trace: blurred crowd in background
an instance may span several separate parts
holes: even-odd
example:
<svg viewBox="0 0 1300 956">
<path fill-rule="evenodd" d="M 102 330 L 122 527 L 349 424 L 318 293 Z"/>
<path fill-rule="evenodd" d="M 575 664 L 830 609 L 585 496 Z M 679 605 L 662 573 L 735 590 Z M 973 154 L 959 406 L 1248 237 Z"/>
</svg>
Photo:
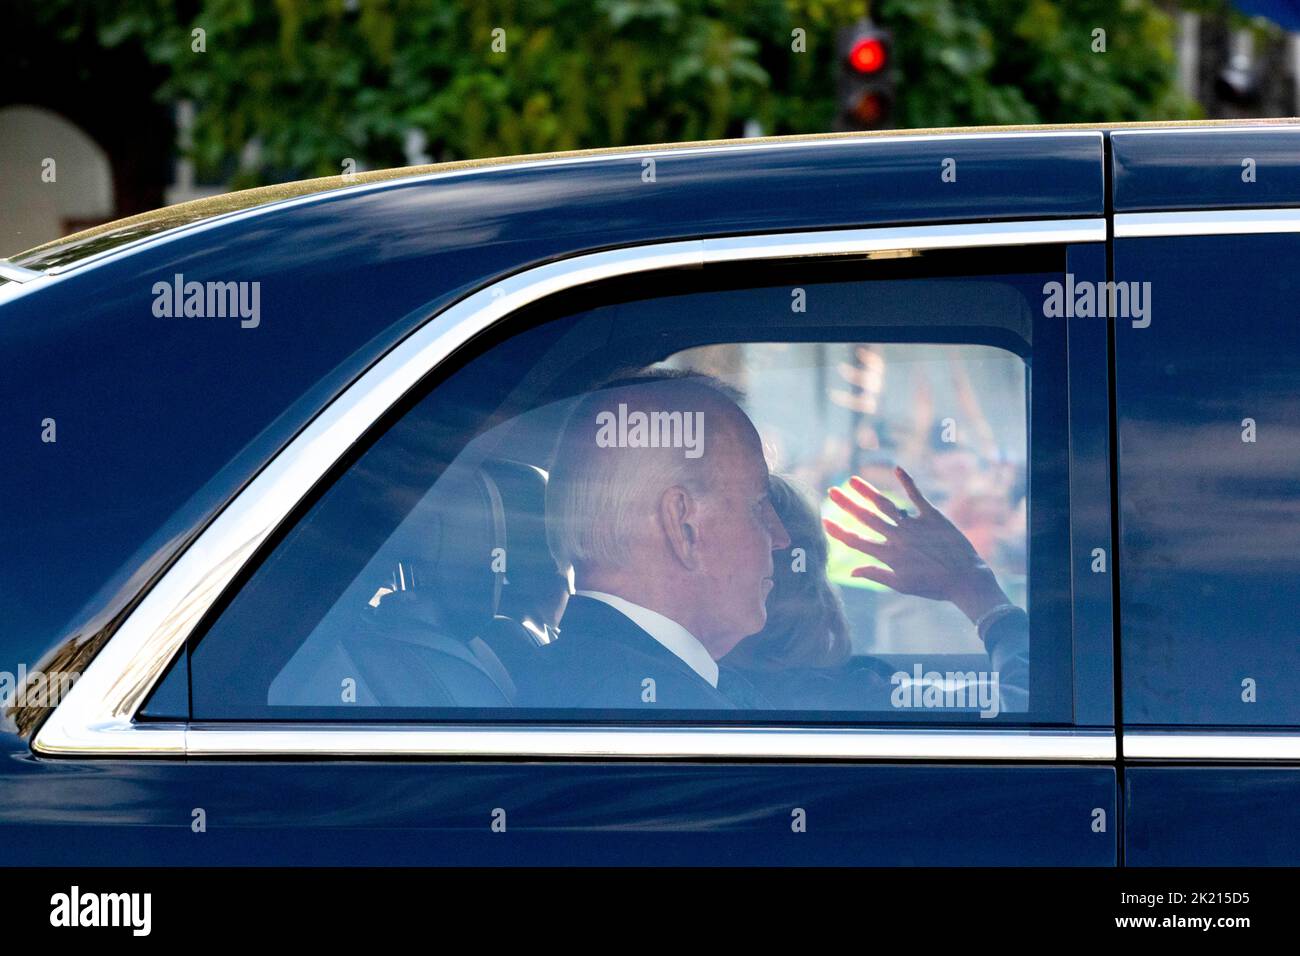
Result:
<svg viewBox="0 0 1300 956">
<path fill-rule="evenodd" d="M 718 377 L 743 393 L 742 405 L 763 438 L 769 464 L 819 516 L 842 522 L 846 519 L 825 496 L 833 484 L 849 494 L 849 475 L 864 477 L 902 508 L 912 508 L 891 468 L 904 465 L 933 504 L 958 526 L 987 561 L 1011 599 L 1027 607 L 1028 385 L 1025 361 L 1007 350 L 979 345 L 816 343 L 783 343 L 708 345 L 678 354 L 668 365 Z M 829 538 L 827 578 L 839 588 L 856 653 L 979 653 L 983 647 L 959 611 L 944 602 L 919 602 L 852 574 L 854 567 L 877 562 Z M 871 530 L 854 525 L 855 533 L 873 536 Z"/>
</svg>

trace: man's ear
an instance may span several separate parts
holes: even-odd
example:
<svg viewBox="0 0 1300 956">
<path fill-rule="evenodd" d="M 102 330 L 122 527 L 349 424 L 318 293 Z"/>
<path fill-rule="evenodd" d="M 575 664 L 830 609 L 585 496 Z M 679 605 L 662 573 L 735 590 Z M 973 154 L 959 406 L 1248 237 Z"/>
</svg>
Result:
<svg viewBox="0 0 1300 956">
<path fill-rule="evenodd" d="M 681 486 L 671 486 L 661 496 L 659 506 L 659 520 L 672 555 L 688 570 L 698 570 L 700 566 L 698 505 L 691 493 Z"/>
</svg>

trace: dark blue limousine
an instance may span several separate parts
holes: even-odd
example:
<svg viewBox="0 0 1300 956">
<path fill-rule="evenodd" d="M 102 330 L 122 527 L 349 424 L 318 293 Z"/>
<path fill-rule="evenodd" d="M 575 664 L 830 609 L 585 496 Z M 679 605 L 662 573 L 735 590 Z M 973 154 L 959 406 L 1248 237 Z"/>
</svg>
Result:
<svg viewBox="0 0 1300 956">
<path fill-rule="evenodd" d="M 1121 866 L 1300 865 L 1300 124 L 1282 123 L 829 135 L 607 150 L 356 174 L 216 197 L 103 226 L 0 260 L 0 561 L 0 854 L 7 865 L 415 864 Z"/>
</svg>

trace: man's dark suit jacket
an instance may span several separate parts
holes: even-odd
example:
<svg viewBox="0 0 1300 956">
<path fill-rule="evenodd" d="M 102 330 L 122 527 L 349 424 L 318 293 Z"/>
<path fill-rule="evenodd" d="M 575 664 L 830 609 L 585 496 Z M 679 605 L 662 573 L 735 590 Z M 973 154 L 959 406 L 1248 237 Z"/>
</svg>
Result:
<svg viewBox="0 0 1300 956">
<path fill-rule="evenodd" d="M 722 709 L 762 705 L 760 700 L 752 699 L 753 689 L 742 679 L 723 671 L 719 679 L 724 688 L 731 684 L 732 698 L 717 689 L 620 611 L 597 599 L 576 595 L 570 599 L 561 623 L 559 638 L 540 650 L 548 663 L 546 678 L 521 703 L 527 706 L 566 708 Z M 647 700 L 646 679 L 653 680 L 654 701 Z"/>
</svg>

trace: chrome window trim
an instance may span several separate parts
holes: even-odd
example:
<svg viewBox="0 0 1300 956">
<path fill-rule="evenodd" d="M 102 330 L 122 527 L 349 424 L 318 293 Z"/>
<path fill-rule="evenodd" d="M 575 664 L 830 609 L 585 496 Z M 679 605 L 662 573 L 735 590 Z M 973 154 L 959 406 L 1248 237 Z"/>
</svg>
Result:
<svg viewBox="0 0 1300 956">
<path fill-rule="evenodd" d="M 1255 209 L 1175 211 L 1148 213 L 1119 213 L 1114 216 L 1114 235 L 1116 239 L 1131 238 L 1292 233 L 1300 232 L 1300 208 L 1260 208 Z"/>
<path fill-rule="evenodd" d="M 302 745 L 301 737 L 280 731 L 258 743 L 259 728 L 242 723 L 236 731 L 135 724 L 133 717 L 202 617 L 249 558 L 314 485 L 376 421 L 431 370 L 471 338 L 522 307 L 567 289 L 614 277 L 722 262 L 807 256 L 853 256 L 875 251 L 977 248 L 1106 241 L 1104 218 L 835 230 L 665 242 L 585 254 L 536 266 L 476 291 L 431 318 L 394 347 L 331 401 L 213 520 L 144 597 L 37 732 L 32 748 L 47 755 L 167 755 L 201 753 L 210 745 L 233 746 L 243 734 L 251 747 Z M 1111 759 L 1115 737 L 1072 733 L 1048 735 L 1057 742 L 1043 749 L 1041 733 L 1026 731 L 824 731 L 738 732 L 728 728 L 681 728 L 689 736 L 720 734 L 697 755 L 728 756 L 723 744 L 740 746 L 739 741 L 766 741 L 772 756 L 785 756 L 790 740 L 825 737 L 843 757 L 899 756 L 897 742 L 972 759 L 1054 759 L 1087 738 L 1092 756 L 1060 759 Z M 400 734 L 406 753 L 480 754 L 476 740 L 501 740 L 499 730 L 421 728 Z M 612 756 L 621 736 L 639 729 L 565 731 L 564 747 L 601 737 L 596 753 Z M 296 731 L 326 742 L 351 732 L 356 741 L 374 741 L 394 731 L 329 725 L 328 729 Z M 560 744 L 562 737 L 513 729 L 518 755 L 541 755 L 537 741 Z M 831 757 L 824 742 L 817 752 Z"/>
<path fill-rule="evenodd" d="M 222 757 L 278 755 L 311 756 L 439 756 L 679 759 L 735 758 L 772 759 L 1011 760 L 1114 761 L 1115 737 L 1108 731 L 977 730 L 877 729 L 794 727 L 763 728 L 723 726 L 629 724 L 617 726 L 389 725 L 380 726 L 300 725 L 266 723 L 232 729 L 231 725 L 193 724 L 185 734 L 187 756 Z"/>
<path fill-rule="evenodd" d="M 1124 759 L 1145 760 L 1282 762 L 1300 761 L 1300 734 L 1285 732 L 1175 731 L 1125 731 L 1122 736 Z"/>
<path fill-rule="evenodd" d="M 1248 120 L 1239 123 L 1235 122 L 1213 121 L 1206 125 L 1160 126 L 1154 125 L 1141 128 L 1121 128 L 1109 130 L 1112 136 L 1157 135 L 1202 134 L 1218 130 L 1224 132 L 1241 132 L 1249 134 L 1295 132 L 1300 131 L 1300 121 L 1291 117 L 1284 117 L 1268 122 L 1252 123 Z"/>
<path fill-rule="evenodd" d="M 0 260 L 0 278 L 19 283 L 25 283 L 41 276 L 43 273 L 16 265 L 6 260 Z"/>
</svg>

